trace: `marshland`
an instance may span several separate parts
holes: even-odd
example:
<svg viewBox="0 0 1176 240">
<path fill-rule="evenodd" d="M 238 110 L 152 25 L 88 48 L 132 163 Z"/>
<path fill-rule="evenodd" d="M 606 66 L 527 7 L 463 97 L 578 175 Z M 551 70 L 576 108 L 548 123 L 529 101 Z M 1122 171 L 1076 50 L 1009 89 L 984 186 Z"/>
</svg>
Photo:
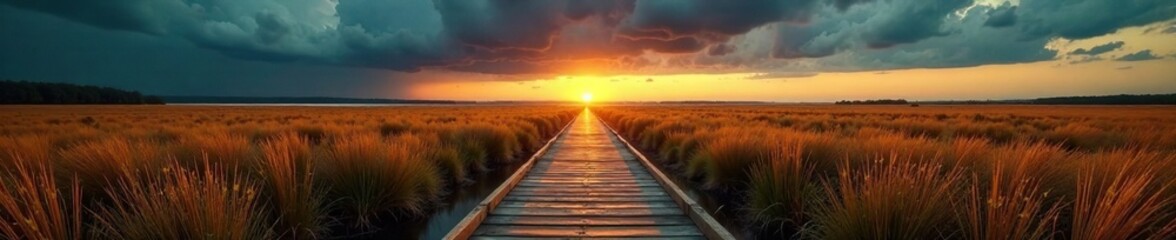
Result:
<svg viewBox="0 0 1176 240">
<path fill-rule="evenodd" d="M 580 112 L 581 108 L 560 106 L 369 107 L 85 106 L 4 106 L 0 112 L 0 182 L 0 220 L 0 236 L 6 239 L 188 239 L 200 235 L 219 239 L 434 238 L 444 234 L 457 220 L 436 219 L 462 215 L 491 188 L 514 166 L 560 130 Z"/>
<path fill-rule="evenodd" d="M 1172 107 L 1018 106 L 659 105 L 601 105 L 588 108 L 658 164 L 741 238 L 778 239 L 844 239 L 865 236 L 905 239 L 1164 239 L 1176 235 L 1176 113 Z M 179 239 L 202 235 L 228 239 L 401 238 L 439 238 L 523 160 L 585 110 L 582 106 L 462 106 L 355 107 L 241 106 L 6 106 L 0 113 L 0 162 L 4 168 L 0 193 L 0 234 L 11 239 Z"/>
<path fill-rule="evenodd" d="M 868 236 L 883 239 L 1169 239 L 1176 235 L 1176 121 L 1176 109 L 1171 107 L 1041 106 L 837 106 L 822 105 L 764 106 L 625 106 L 593 108 L 597 114 L 667 170 L 675 173 L 709 205 L 708 209 L 727 221 L 727 227 L 749 238 L 856 239 Z"/>
</svg>

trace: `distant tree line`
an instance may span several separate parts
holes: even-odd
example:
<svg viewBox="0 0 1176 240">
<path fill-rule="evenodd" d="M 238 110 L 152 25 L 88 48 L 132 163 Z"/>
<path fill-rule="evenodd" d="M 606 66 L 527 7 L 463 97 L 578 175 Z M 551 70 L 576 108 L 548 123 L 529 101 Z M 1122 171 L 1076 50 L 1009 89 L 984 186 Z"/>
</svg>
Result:
<svg viewBox="0 0 1176 240">
<path fill-rule="evenodd" d="M 48 83 L 21 81 L 0 80 L 0 104 L 163 104 L 162 98 L 154 96 L 147 96 L 135 91 L 126 91 L 114 88 L 60 83 Z"/>
<path fill-rule="evenodd" d="M 1087 105 L 1171 105 L 1176 104 L 1176 94 L 1134 95 L 1129 95 L 1124 94 L 1120 95 L 1092 96 L 1057 97 L 1047 98 L 1040 98 L 1029 101 L 1034 104 L 1064 104 Z"/>
<path fill-rule="evenodd" d="M 840 105 L 903 105 L 908 104 L 908 101 L 904 99 L 878 99 L 876 100 L 844 100 L 835 102 L 835 104 Z"/>
</svg>

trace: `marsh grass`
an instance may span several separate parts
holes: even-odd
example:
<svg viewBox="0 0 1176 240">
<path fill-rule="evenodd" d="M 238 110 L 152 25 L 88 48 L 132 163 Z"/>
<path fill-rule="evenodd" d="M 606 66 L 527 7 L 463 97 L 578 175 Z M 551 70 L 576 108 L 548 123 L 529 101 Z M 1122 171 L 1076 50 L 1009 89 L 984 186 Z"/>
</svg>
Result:
<svg viewBox="0 0 1176 240">
<path fill-rule="evenodd" d="M 1039 179 L 1047 176 L 1042 167 L 1057 163 L 1041 158 L 1042 154 L 1049 154 L 1047 150 L 1028 150 L 1017 156 L 998 156 L 993 159 L 992 172 L 985 183 L 988 187 L 984 189 L 981 178 L 973 177 L 974 184 L 970 188 L 966 207 L 961 215 L 966 235 L 969 239 L 1042 239 L 1051 238 L 1062 207 L 1061 201 L 1050 201 L 1049 191 L 1041 191 Z M 1048 149 L 1048 145 L 1026 145 L 1032 149 Z"/>
<path fill-rule="evenodd" d="M 376 134 L 369 134 L 334 139 L 326 152 L 321 177 L 330 187 L 330 194 L 333 199 L 340 199 L 339 207 L 354 219 L 354 226 L 368 228 L 382 214 L 401 212 L 414 215 L 423 213 L 431 200 L 435 200 L 441 192 L 441 177 L 434 164 L 428 161 L 430 157 L 416 147 L 423 145 L 419 138 L 413 135 L 401 135 L 386 141 Z"/>
<path fill-rule="evenodd" d="M 77 179 L 73 178 L 60 185 L 52 167 L 40 162 L 24 160 L 20 155 L 12 155 L 13 163 L 9 172 L 1 173 L 4 178 L 0 180 L 0 216 L 0 236 L 6 239 L 82 239 L 84 235 L 82 213 L 83 209 L 81 185 Z"/>
<path fill-rule="evenodd" d="M 745 187 L 748 179 L 748 172 L 755 163 L 767 161 L 770 152 L 775 148 L 777 143 L 760 136 L 740 134 L 730 132 L 722 137 L 716 138 L 706 144 L 705 148 L 693 156 L 689 161 L 687 169 L 687 174 L 695 176 L 702 176 L 708 188 L 732 189 Z"/>
<path fill-rule="evenodd" d="M 941 169 L 940 165 L 920 162 L 909 158 L 892 155 L 888 157 L 882 157 L 854 172 L 845 166 L 837 178 L 824 181 L 824 195 L 827 202 L 817 207 L 813 215 L 814 226 L 811 230 L 812 236 L 823 239 L 858 239 L 866 236 L 879 239 L 929 239 L 948 238 L 955 233 L 954 214 L 946 209 L 953 209 L 961 193 L 962 172 L 957 169 Z"/>
<path fill-rule="evenodd" d="M 1172 161 L 1172 158 L 1142 151 L 1127 151 L 1110 154 L 1107 158 L 1096 159 L 1082 167 L 1078 176 L 1076 200 L 1074 201 L 1072 239 L 1166 239 L 1176 235 L 1176 222 L 1173 218 L 1173 205 L 1176 197 L 1166 191 L 1173 186 L 1171 181 L 1160 181 L 1157 169 L 1153 165 L 1158 160 Z M 1109 164 L 1112 160 L 1115 164 Z"/>
<path fill-rule="evenodd" d="M 796 106 L 611 106 L 593 111 L 629 139 L 639 139 L 644 149 L 655 150 L 667 166 L 685 165 L 684 174 L 709 189 L 722 188 L 724 193 L 746 194 L 747 201 L 724 202 L 749 209 L 748 218 L 760 230 L 774 230 L 783 236 L 838 239 L 851 238 L 933 239 L 950 238 L 981 239 L 1171 239 L 1176 229 L 1176 156 L 1175 119 L 1168 108 L 1054 107 L 1018 106 L 982 107 L 960 106 L 919 108 Z M 779 161 L 781 152 L 800 153 L 800 160 Z M 816 188 L 817 194 L 806 194 L 804 182 Z"/>
<path fill-rule="evenodd" d="M 203 238 L 236 239 L 266 239 L 274 237 L 262 205 L 258 199 L 258 185 L 250 180 L 222 175 L 217 166 L 207 165 L 202 167 L 213 171 L 198 171 L 187 169 L 182 165 L 173 161 L 158 174 L 144 173 L 134 173 L 130 179 L 119 180 L 118 187 L 106 190 L 113 202 L 94 209 L 94 231 L 100 238 L 125 239 L 180 239 Z"/>
<path fill-rule="evenodd" d="M 803 155 L 803 147 L 800 142 L 789 142 L 781 145 L 769 153 L 767 160 L 757 164 L 750 172 L 748 206 L 755 214 L 755 220 L 782 235 L 794 235 L 796 230 L 807 224 L 809 219 L 807 215 L 811 204 L 808 199 L 812 199 L 818 192 L 817 186 L 811 182 L 813 175 L 813 168 L 804 162 Z"/>
<path fill-rule="evenodd" d="M 328 215 L 330 207 L 325 200 L 325 188 L 316 183 L 314 171 L 317 163 L 312 151 L 311 147 L 306 139 L 296 134 L 281 134 L 260 144 L 262 158 L 259 162 L 261 176 L 263 180 L 261 188 L 267 197 L 269 209 L 277 219 L 275 226 L 278 236 L 285 238 L 304 239 L 324 238 L 327 232 L 329 220 Z"/>
<path fill-rule="evenodd" d="M 162 150 L 155 144 L 150 142 L 132 141 L 121 138 L 110 138 L 106 139 L 85 142 L 60 150 L 57 165 L 62 169 L 59 174 L 67 177 L 71 175 L 76 176 L 82 184 L 88 196 L 102 196 L 108 188 L 116 186 L 118 182 L 129 180 L 134 176 L 153 173 L 165 167 Z"/>
</svg>

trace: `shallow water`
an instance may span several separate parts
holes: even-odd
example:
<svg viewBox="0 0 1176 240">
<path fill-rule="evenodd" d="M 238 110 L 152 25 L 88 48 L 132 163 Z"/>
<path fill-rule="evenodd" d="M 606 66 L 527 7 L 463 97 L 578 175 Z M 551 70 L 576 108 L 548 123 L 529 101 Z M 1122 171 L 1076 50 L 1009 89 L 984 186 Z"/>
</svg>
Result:
<svg viewBox="0 0 1176 240">
<path fill-rule="evenodd" d="M 675 170 L 669 169 L 654 161 L 654 165 L 656 166 L 692 199 L 698 203 L 717 221 L 725 228 L 737 239 L 757 239 L 761 237 L 751 230 L 742 219 L 745 212 L 733 206 L 725 205 L 728 200 L 720 196 L 707 192 L 701 188 L 702 184 L 693 183 L 686 179 L 675 173 Z"/>
<path fill-rule="evenodd" d="M 504 166 L 473 176 L 473 183 L 461 187 L 442 199 L 439 207 L 434 208 L 428 216 L 410 220 L 388 223 L 375 232 L 355 237 L 366 239 L 441 239 L 484 199 L 523 164 L 521 162 L 508 166 Z"/>
</svg>

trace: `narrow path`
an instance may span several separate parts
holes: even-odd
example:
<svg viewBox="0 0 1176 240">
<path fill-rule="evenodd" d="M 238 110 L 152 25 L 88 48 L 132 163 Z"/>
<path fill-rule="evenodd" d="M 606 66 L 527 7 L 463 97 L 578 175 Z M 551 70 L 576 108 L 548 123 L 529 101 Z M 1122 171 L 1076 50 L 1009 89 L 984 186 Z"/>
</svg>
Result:
<svg viewBox="0 0 1176 240">
<path fill-rule="evenodd" d="M 473 239 L 560 238 L 614 238 L 705 239 L 704 235 L 694 222 L 639 160 L 590 111 L 585 111 L 553 144 L 517 184 L 485 217 L 472 235 Z"/>
</svg>

